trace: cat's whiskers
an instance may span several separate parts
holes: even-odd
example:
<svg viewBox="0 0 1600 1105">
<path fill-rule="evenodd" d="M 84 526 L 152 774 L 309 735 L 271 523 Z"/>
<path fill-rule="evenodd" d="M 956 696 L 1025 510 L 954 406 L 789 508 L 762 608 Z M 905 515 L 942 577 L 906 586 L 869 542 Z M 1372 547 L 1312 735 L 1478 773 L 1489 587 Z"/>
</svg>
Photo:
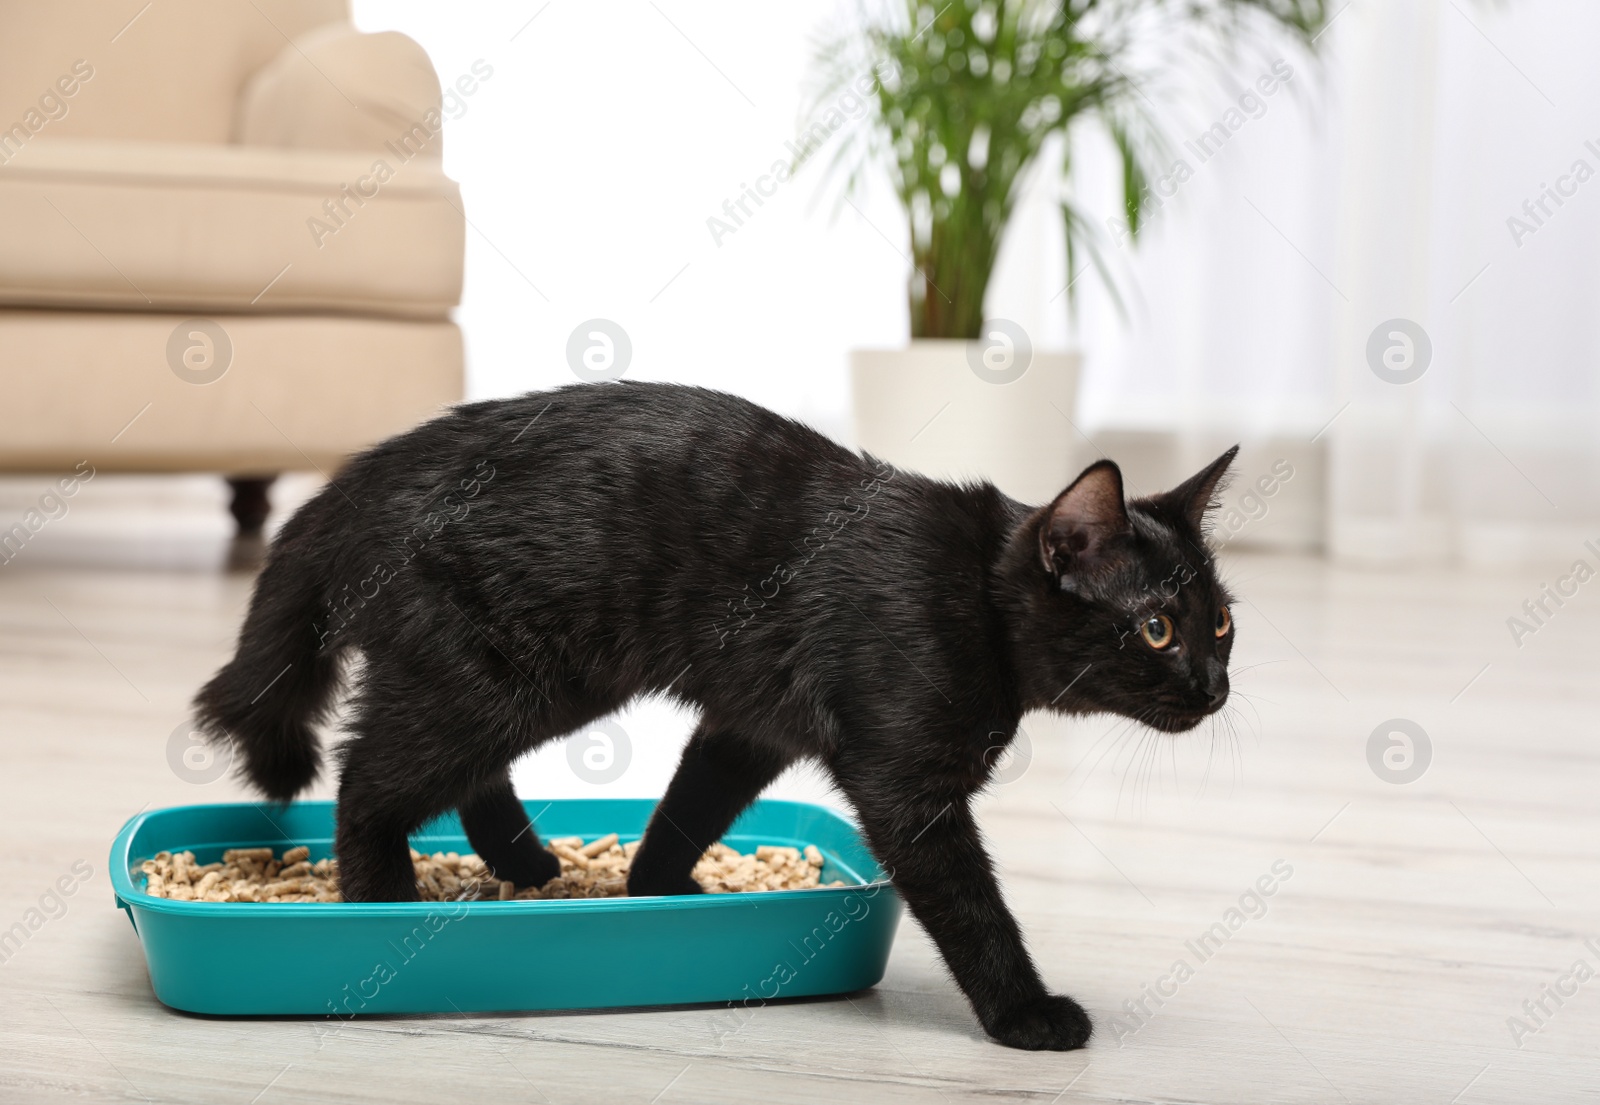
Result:
<svg viewBox="0 0 1600 1105">
<path fill-rule="evenodd" d="M 1157 704 L 1141 700 L 1120 717 L 1120 722 L 1102 732 L 1067 777 L 1079 776 L 1079 781 L 1068 797 L 1076 796 L 1111 755 L 1110 770 L 1119 777 L 1116 808 L 1120 814 L 1125 798 L 1134 812 L 1146 809 L 1153 793 L 1161 788 L 1164 779 L 1161 756 L 1164 745 L 1173 771 L 1175 788 L 1182 790 L 1177 737 L 1156 724 L 1166 718 Z M 1237 785 L 1243 769 L 1241 726 L 1259 741 L 1262 718 L 1254 700 L 1260 697 L 1234 689 L 1229 694 L 1239 698 L 1239 704 L 1230 701 L 1216 712 L 1206 716 L 1199 734 L 1207 741 L 1207 762 L 1197 794 L 1207 790 L 1215 767 L 1218 742 L 1225 742 L 1230 768 L 1230 788 Z M 1252 716 L 1248 717 L 1238 705 L 1246 706 Z M 1251 668 L 1242 668 L 1230 675 L 1239 675 Z M 1252 667 L 1283 661 L 1267 661 Z"/>
<path fill-rule="evenodd" d="M 1285 659 L 1272 660 L 1264 661 L 1234 669 L 1230 674 L 1230 679 L 1247 672 L 1273 664 L 1284 663 L 1289 662 Z"/>
<path fill-rule="evenodd" d="M 1169 737 L 1164 740 L 1159 740 L 1155 745 L 1150 774 L 1146 781 L 1146 794 L 1147 800 L 1152 792 L 1160 792 L 1165 777 L 1160 754 L 1165 749 L 1174 772 L 1174 786 L 1177 787 L 1177 760 L 1178 738 Z M 1189 740 L 1186 734 L 1182 739 Z"/>
<path fill-rule="evenodd" d="M 1226 719 L 1219 714 L 1208 718 L 1207 732 L 1208 738 L 1208 753 L 1206 769 L 1199 789 L 1196 794 L 1203 794 L 1209 785 L 1215 758 L 1216 747 L 1219 737 L 1226 734 Z"/>
<path fill-rule="evenodd" d="M 1116 810 L 1121 813 L 1123 799 L 1127 791 L 1129 779 L 1135 775 L 1134 766 L 1147 745 L 1152 731 L 1146 728 L 1139 730 L 1138 740 L 1129 756 L 1126 768 L 1122 770 L 1119 784 Z M 1137 785 L 1134 789 L 1134 798 L 1137 799 Z"/>
<path fill-rule="evenodd" d="M 1225 725 L 1230 753 L 1230 787 L 1236 787 L 1243 770 L 1242 755 L 1239 745 L 1239 734 L 1236 720 L 1241 716 L 1236 709 L 1230 706 L 1219 715 L 1221 723 Z"/>
<path fill-rule="evenodd" d="M 1120 723 L 1108 729 L 1098 737 L 1085 757 L 1093 753 L 1094 748 L 1105 745 L 1087 773 L 1083 776 L 1084 780 L 1092 776 L 1099 768 L 1107 753 L 1120 746 L 1121 740 L 1131 732 L 1134 725 L 1138 724 L 1136 719 L 1124 716 L 1120 719 Z M 1081 791 L 1086 782 L 1080 781 L 1078 788 L 1073 795 Z M 1113 768 L 1117 761 L 1115 756 L 1113 760 Z"/>
<path fill-rule="evenodd" d="M 1234 713 L 1230 713 L 1231 707 L 1227 707 L 1219 716 L 1216 728 L 1217 736 L 1223 740 L 1226 749 L 1229 772 L 1229 789 L 1237 786 L 1240 764 L 1237 727 L 1234 723 Z"/>
<path fill-rule="evenodd" d="M 1143 705 L 1129 719 L 1143 727 L 1139 741 L 1130 754 L 1118 795 L 1118 808 L 1120 812 L 1122 796 L 1126 789 L 1129 775 L 1133 776 L 1133 790 L 1132 805 L 1135 812 L 1140 808 L 1141 794 L 1144 802 L 1148 802 L 1150 781 L 1153 772 L 1159 770 L 1159 755 L 1162 740 L 1168 735 L 1153 725 L 1159 716 L 1159 710 L 1153 705 Z"/>
<path fill-rule="evenodd" d="M 1233 705 L 1231 701 L 1231 696 L 1238 696 L 1245 705 L 1254 713 L 1256 722 L 1255 729 L 1255 734 L 1258 738 L 1262 722 L 1259 711 L 1254 703 L 1258 700 L 1266 702 L 1270 705 L 1276 705 L 1276 703 L 1258 696 L 1235 690 L 1230 691 L 1230 702 L 1227 708 L 1232 709 Z"/>
<path fill-rule="evenodd" d="M 1237 786 L 1239 778 L 1243 773 L 1244 769 L 1242 750 L 1240 746 L 1240 735 L 1234 719 L 1243 720 L 1243 716 L 1238 710 L 1230 708 L 1231 712 L 1228 717 L 1229 737 L 1232 761 L 1234 765 L 1233 785 Z M 1257 738 L 1259 741 L 1259 730 L 1257 730 Z"/>
<path fill-rule="evenodd" d="M 1132 795 L 1130 801 L 1130 811 L 1135 814 L 1141 813 L 1141 795 L 1144 782 L 1146 778 L 1152 750 L 1156 747 L 1153 730 L 1146 730 L 1141 738 L 1134 761 L 1130 761 L 1130 771 L 1132 778 Z"/>
<path fill-rule="evenodd" d="M 1142 727 L 1138 711 L 1134 711 L 1116 731 L 1115 753 L 1111 765 L 1111 771 L 1118 776 L 1119 780 L 1116 809 L 1120 813 L 1129 775 L 1133 764 L 1149 735 L 1148 729 Z M 1128 749 L 1129 740 L 1137 734 L 1137 741 Z M 1123 759 L 1124 750 L 1127 751 L 1126 763 Z"/>
<path fill-rule="evenodd" d="M 1225 739 L 1229 755 L 1230 771 L 1230 787 L 1237 786 L 1242 768 L 1242 755 L 1239 744 L 1239 724 L 1247 722 L 1242 712 L 1230 701 L 1220 710 L 1208 717 L 1207 733 L 1209 737 L 1207 767 L 1197 794 L 1204 793 L 1209 786 L 1219 739 Z"/>
<path fill-rule="evenodd" d="M 1219 726 L 1213 725 L 1210 731 L 1210 739 L 1208 749 L 1208 758 L 1206 770 L 1202 781 L 1199 793 L 1204 794 L 1210 784 L 1211 773 L 1213 769 L 1218 738 L 1225 733 Z"/>
<path fill-rule="evenodd" d="M 1177 753 L 1177 742 L 1168 740 L 1167 745 L 1170 761 L 1173 769 L 1174 781 L 1174 793 L 1181 793 L 1181 776 Z"/>
</svg>

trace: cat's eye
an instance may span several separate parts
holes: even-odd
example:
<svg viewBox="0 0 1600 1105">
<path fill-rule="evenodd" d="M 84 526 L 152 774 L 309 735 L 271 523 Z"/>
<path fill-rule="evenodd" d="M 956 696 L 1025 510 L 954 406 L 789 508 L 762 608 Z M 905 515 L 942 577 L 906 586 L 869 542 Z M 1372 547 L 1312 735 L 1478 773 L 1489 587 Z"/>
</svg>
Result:
<svg viewBox="0 0 1600 1105">
<path fill-rule="evenodd" d="M 1153 648 L 1160 650 L 1167 648 L 1172 644 L 1175 634 L 1173 621 L 1165 615 L 1153 615 L 1140 626 L 1140 633 L 1144 640 Z"/>
<path fill-rule="evenodd" d="M 1220 607 L 1215 628 L 1215 635 L 1219 638 L 1225 637 L 1231 628 L 1231 613 L 1229 607 L 1225 605 Z"/>
</svg>

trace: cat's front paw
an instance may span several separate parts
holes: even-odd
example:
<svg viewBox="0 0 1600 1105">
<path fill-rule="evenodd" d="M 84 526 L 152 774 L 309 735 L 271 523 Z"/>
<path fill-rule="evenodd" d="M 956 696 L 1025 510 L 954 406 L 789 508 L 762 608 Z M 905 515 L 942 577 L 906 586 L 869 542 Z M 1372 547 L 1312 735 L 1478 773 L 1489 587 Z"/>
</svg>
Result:
<svg viewBox="0 0 1600 1105">
<path fill-rule="evenodd" d="M 676 877 L 653 876 L 647 872 L 635 871 L 630 873 L 627 882 L 627 895 L 633 897 L 702 894 L 705 890 L 691 875 Z"/>
<path fill-rule="evenodd" d="M 498 857 L 488 865 L 495 878 L 513 883 L 517 889 L 540 888 L 561 873 L 560 862 L 556 856 L 542 848 L 534 847 L 506 857 Z"/>
<path fill-rule="evenodd" d="M 1084 1047 L 1092 1035 L 1094 1025 L 1085 1010 L 1072 998 L 1062 995 L 1046 995 L 1013 1007 L 995 1017 L 985 1026 L 990 1035 L 1004 1046 L 1027 1050 L 1072 1050 Z"/>
</svg>

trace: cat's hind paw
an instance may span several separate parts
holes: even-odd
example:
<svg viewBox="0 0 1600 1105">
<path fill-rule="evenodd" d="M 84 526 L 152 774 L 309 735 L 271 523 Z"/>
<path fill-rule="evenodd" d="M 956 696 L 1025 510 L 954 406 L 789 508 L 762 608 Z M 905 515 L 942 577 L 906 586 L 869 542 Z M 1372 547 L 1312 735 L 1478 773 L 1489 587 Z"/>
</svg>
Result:
<svg viewBox="0 0 1600 1105">
<path fill-rule="evenodd" d="M 705 892 L 701 884 L 690 875 L 677 878 L 667 877 L 653 877 L 646 872 L 635 871 L 630 873 L 627 882 L 627 892 L 629 897 L 684 895 L 701 894 Z"/>
<path fill-rule="evenodd" d="M 1004 1046 L 1027 1050 L 1072 1050 L 1084 1047 L 1092 1035 L 1094 1025 L 1085 1010 L 1072 998 L 1062 995 L 1047 995 L 1015 1006 L 994 1018 L 985 1026 L 990 1035 Z"/>
</svg>

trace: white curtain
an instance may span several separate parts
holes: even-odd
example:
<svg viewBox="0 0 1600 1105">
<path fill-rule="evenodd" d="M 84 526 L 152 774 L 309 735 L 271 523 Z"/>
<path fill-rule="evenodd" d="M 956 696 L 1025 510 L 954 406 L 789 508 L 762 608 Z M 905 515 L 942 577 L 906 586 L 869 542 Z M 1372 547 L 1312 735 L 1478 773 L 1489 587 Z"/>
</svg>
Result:
<svg viewBox="0 0 1600 1105">
<path fill-rule="evenodd" d="M 1593 65 L 1592 44 L 1600 39 L 1600 6 L 1583 0 L 1355 0 L 1336 17 L 1313 64 L 1288 54 L 1293 75 L 1273 97 L 1259 97 L 1229 117 L 1257 76 L 1258 61 L 1230 65 L 1225 87 L 1201 80 L 1189 96 L 1176 136 L 1192 140 L 1220 120 L 1231 127 L 1224 143 L 1182 147 L 1193 174 L 1155 214 L 1148 239 L 1124 256 L 1140 299 L 1124 323 L 1091 285 L 1078 338 L 1089 356 L 1081 409 L 1091 434 L 1138 426 L 1199 443 L 1235 436 L 1315 458 L 1323 477 L 1296 485 L 1295 495 L 1316 497 L 1327 549 L 1342 559 L 1407 563 L 1571 562 L 1600 531 L 1600 332 L 1600 68 Z M 1419 376 L 1406 384 L 1382 378 L 1369 361 L 1369 341 L 1384 373 Z M 1056 273 L 1038 279 L 1037 295 L 1053 290 Z"/>
</svg>

